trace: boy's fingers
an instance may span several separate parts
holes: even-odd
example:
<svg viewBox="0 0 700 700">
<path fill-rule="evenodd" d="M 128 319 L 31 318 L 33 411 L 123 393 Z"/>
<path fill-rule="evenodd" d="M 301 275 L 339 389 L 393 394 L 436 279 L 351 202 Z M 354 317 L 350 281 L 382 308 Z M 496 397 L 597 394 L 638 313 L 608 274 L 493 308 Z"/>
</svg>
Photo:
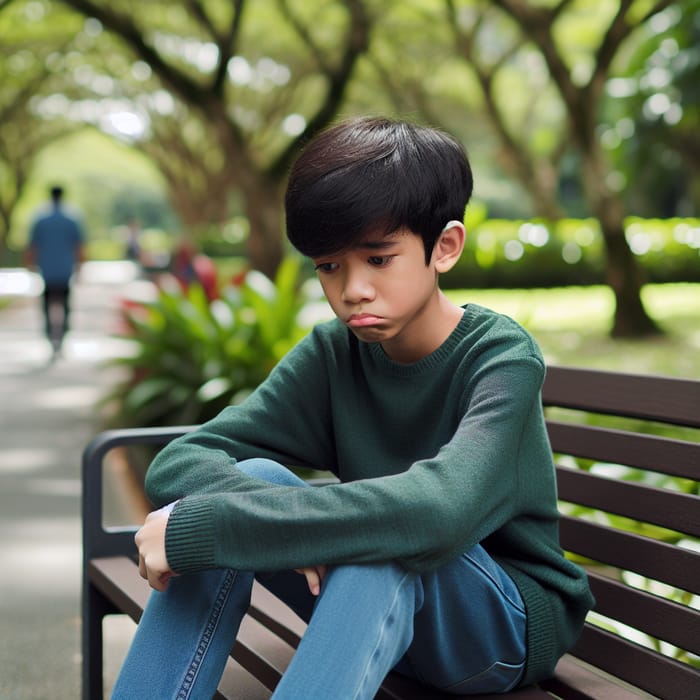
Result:
<svg viewBox="0 0 700 700">
<path fill-rule="evenodd" d="M 320 591 L 320 586 L 321 580 L 316 569 L 309 569 L 306 574 L 307 582 L 310 592 L 315 596 L 319 595 Z"/>
<path fill-rule="evenodd" d="M 317 567 L 306 567 L 294 570 L 305 576 L 310 592 L 315 596 L 319 595 L 322 579 L 325 574 L 325 566 L 321 566 Z"/>
<path fill-rule="evenodd" d="M 150 586 L 154 589 L 162 592 L 167 588 L 169 581 L 173 574 L 170 570 L 164 570 L 161 566 L 149 567 L 144 561 L 145 576 L 142 574 L 143 578 L 147 579 Z"/>
</svg>

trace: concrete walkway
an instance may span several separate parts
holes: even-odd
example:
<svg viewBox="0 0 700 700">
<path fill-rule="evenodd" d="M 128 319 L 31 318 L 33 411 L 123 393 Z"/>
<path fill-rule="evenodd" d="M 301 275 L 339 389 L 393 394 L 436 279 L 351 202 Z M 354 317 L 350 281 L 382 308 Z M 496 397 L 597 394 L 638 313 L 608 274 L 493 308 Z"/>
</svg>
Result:
<svg viewBox="0 0 700 700">
<path fill-rule="evenodd" d="M 110 336 L 117 327 L 119 298 L 139 296 L 142 290 L 130 263 L 86 263 L 74 290 L 72 324 L 61 356 L 52 362 L 50 346 L 43 336 L 40 307 L 35 280 L 25 273 L 0 271 L 0 294 L 17 293 L 11 307 L 0 310 L 0 533 L 0 700 L 77 700 L 80 696 L 80 591 L 81 557 L 80 502 L 80 458 L 84 446 L 100 428 L 97 403 L 117 378 L 114 369 L 105 368 L 105 361 L 126 351 L 124 343 Z M 127 645 L 131 629 L 120 622 L 106 634 L 118 649 L 107 670 L 108 679 L 114 676 L 120 649 Z"/>
</svg>

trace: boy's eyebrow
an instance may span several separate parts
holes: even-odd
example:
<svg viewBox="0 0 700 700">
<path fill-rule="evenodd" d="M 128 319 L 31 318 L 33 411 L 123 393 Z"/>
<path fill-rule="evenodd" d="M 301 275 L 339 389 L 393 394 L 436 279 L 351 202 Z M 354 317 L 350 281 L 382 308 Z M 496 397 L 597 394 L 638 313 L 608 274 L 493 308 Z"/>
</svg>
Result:
<svg viewBox="0 0 700 700">
<path fill-rule="evenodd" d="M 395 239 L 389 238 L 382 238 L 384 239 L 363 241 L 354 246 L 356 249 L 375 250 L 385 250 L 395 246 L 399 242 Z"/>
<path fill-rule="evenodd" d="M 384 251 L 388 250 L 399 244 L 399 239 L 395 236 L 382 237 L 375 240 L 365 240 L 353 245 L 348 249 L 343 250 L 336 254 L 341 254 L 351 250 Z M 311 260 L 319 260 L 325 256 L 320 255 L 318 256 L 313 256 Z M 334 256 L 332 252 L 329 256 Z"/>
</svg>

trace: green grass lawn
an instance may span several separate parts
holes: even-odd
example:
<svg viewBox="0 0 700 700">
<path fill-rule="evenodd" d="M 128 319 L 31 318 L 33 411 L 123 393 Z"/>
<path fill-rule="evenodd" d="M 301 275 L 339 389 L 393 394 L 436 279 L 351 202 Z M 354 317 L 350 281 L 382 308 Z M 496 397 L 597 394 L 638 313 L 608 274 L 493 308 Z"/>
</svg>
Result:
<svg viewBox="0 0 700 700">
<path fill-rule="evenodd" d="M 666 333 L 663 337 L 638 340 L 616 340 L 609 336 L 615 298 L 608 287 L 511 290 L 457 290 L 446 292 L 455 303 L 478 303 L 510 316 L 527 328 L 537 339 L 549 364 L 578 366 L 646 374 L 659 374 L 700 379 L 700 284 L 648 285 L 643 291 L 643 300 L 648 311 Z"/>
</svg>

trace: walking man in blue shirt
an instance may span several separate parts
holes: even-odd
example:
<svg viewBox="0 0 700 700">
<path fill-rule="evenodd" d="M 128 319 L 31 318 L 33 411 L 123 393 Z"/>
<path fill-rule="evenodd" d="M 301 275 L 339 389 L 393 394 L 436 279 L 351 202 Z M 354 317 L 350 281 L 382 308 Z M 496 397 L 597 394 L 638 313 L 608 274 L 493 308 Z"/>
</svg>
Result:
<svg viewBox="0 0 700 700">
<path fill-rule="evenodd" d="M 64 191 L 61 186 L 55 186 L 50 189 L 52 206 L 49 212 L 38 216 L 33 223 L 26 258 L 27 266 L 38 266 L 44 282 L 43 305 L 46 335 L 52 345 L 55 354 L 59 352 L 69 325 L 71 277 L 83 259 L 84 234 L 78 221 L 66 212 L 61 205 Z"/>
</svg>

